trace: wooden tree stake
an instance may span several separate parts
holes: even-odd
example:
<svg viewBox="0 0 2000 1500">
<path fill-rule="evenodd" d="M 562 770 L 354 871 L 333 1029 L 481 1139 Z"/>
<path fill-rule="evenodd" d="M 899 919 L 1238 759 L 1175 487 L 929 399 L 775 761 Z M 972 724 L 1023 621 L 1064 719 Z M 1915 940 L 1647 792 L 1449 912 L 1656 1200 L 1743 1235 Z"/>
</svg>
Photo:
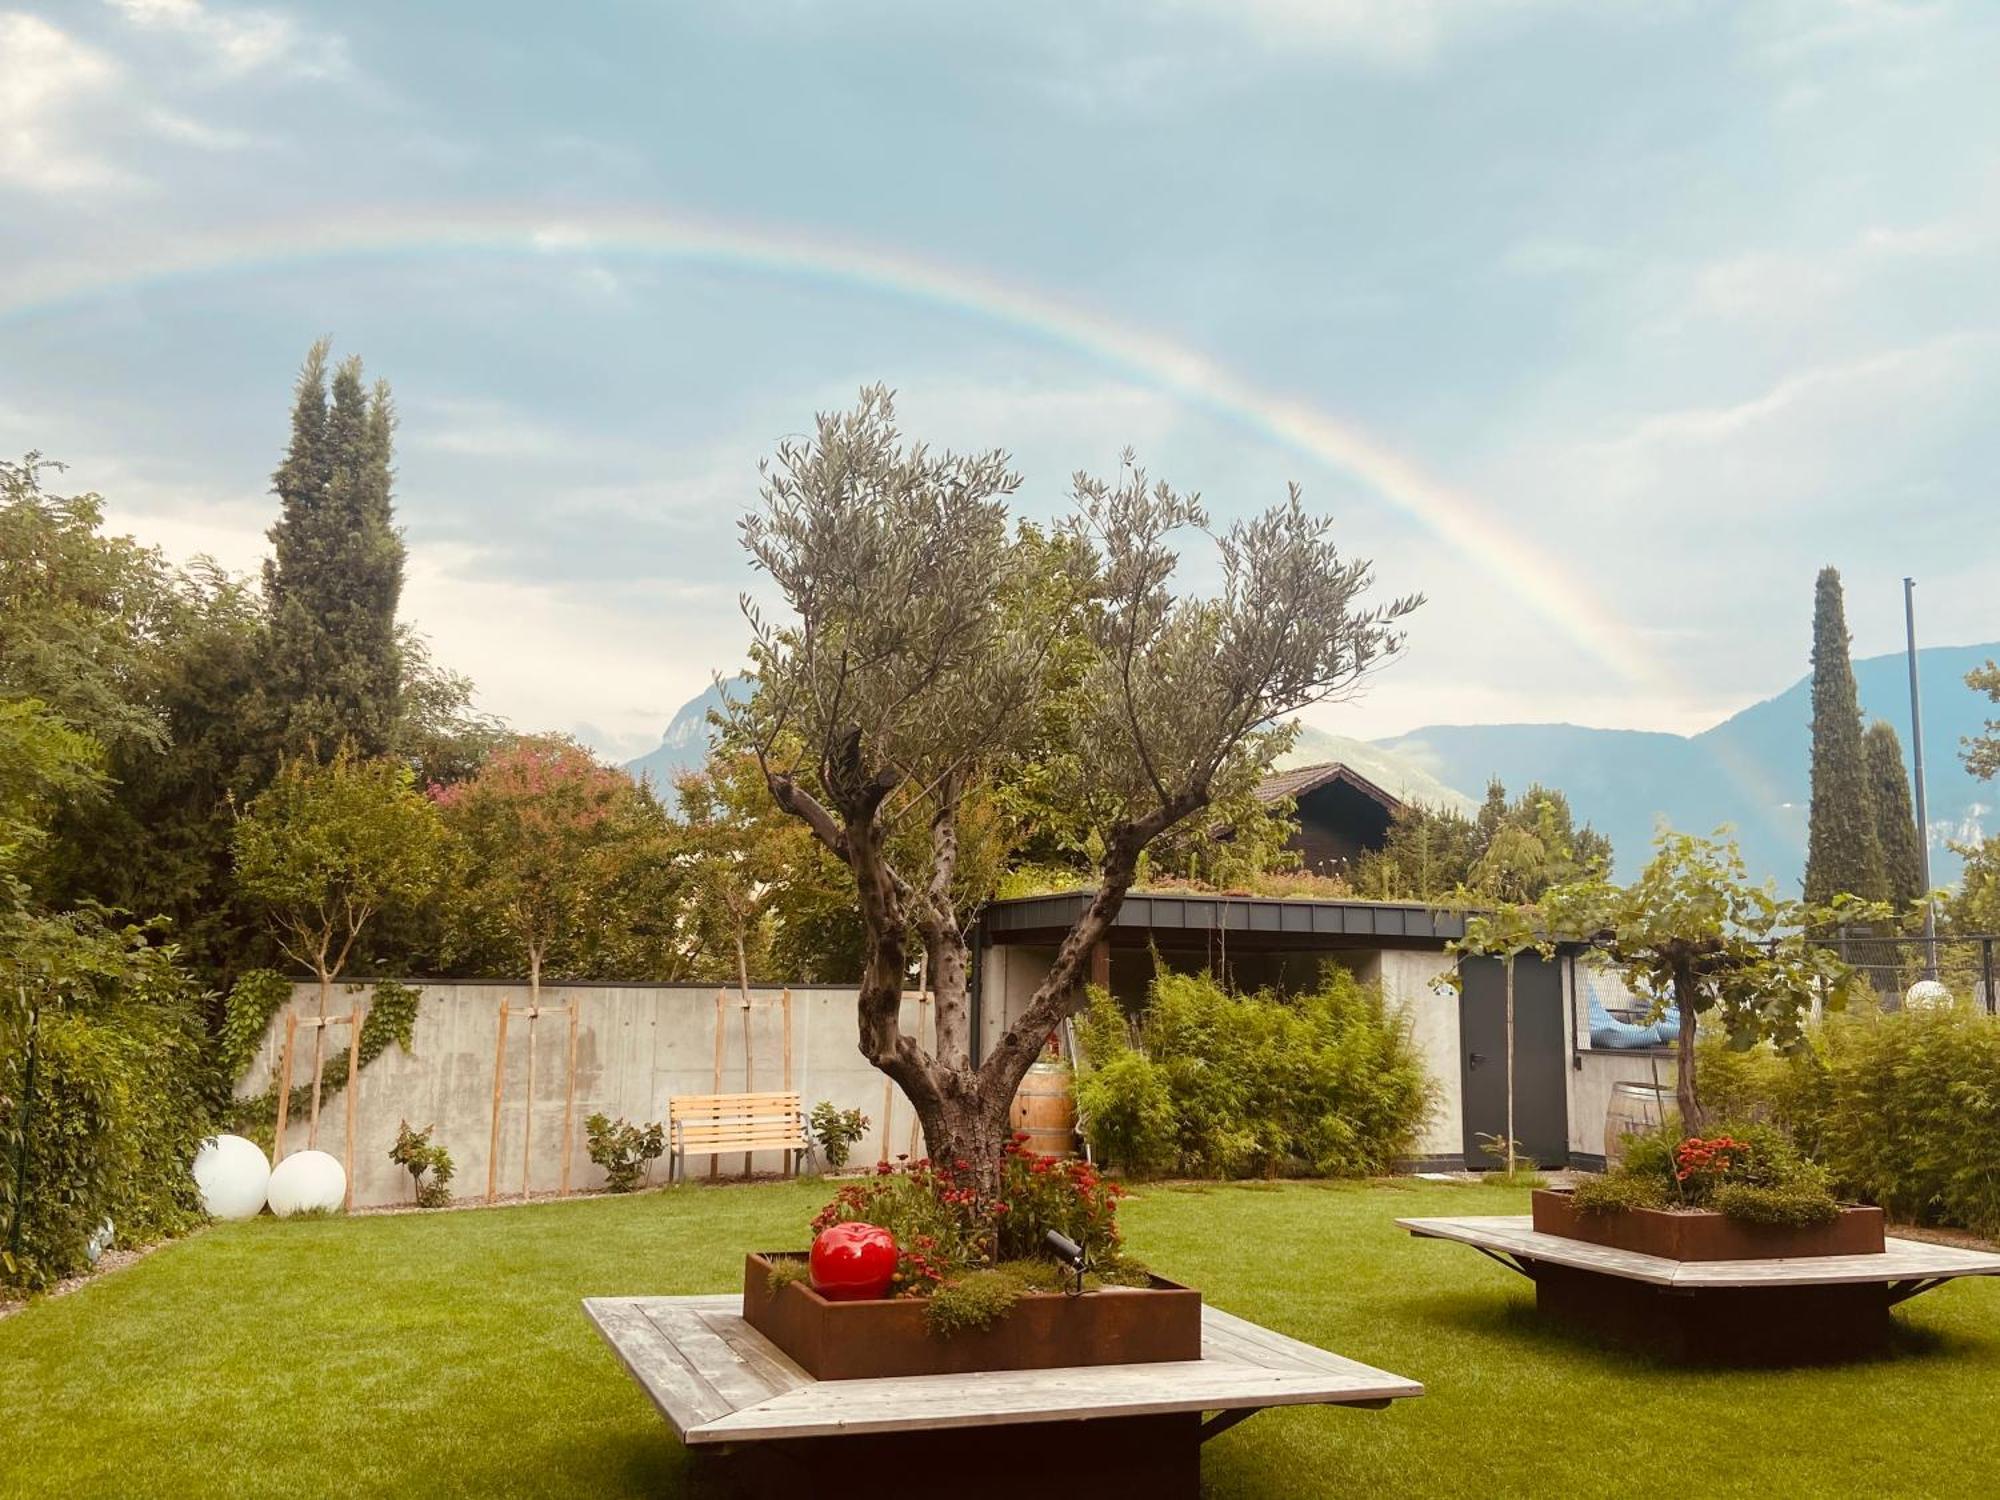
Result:
<svg viewBox="0 0 2000 1500">
<path fill-rule="evenodd" d="M 486 1200 L 490 1205 L 495 1199 L 497 1188 L 497 1174 L 502 1088 L 509 1009 L 504 999 L 499 1014 L 496 1047 L 496 1057 L 492 1095 L 492 1108 Z"/>
<path fill-rule="evenodd" d="M 794 1090 L 793 996 L 788 986 L 781 991 L 783 1045 L 783 1090 L 788 1093 Z"/>
<path fill-rule="evenodd" d="M 295 1011 L 288 1011 L 278 1085 L 276 1123 L 273 1153 L 273 1165 L 282 1160 L 286 1152 L 285 1140 L 289 1111 L 289 1099 L 294 1062 L 294 1049 L 298 1018 Z"/>
<path fill-rule="evenodd" d="M 347 1018 L 350 1030 L 347 1077 L 345 1122 L 346 1132 L 344 1167 L 346 1182 L 343 1212 L 352 1212 L 354 1192 L 354 1162 L 356 1146 L 359 1049 L 363 1012 L 357 1008 Z"/>
<path fill-rule="evenodd" d="M 524 1111 L 524 1131 L 523 1164 L 521 1197 L 525 1203 L 529 1198 L 532 1128 L 536 1066 L 535 1041 L 537 1022 L 540 1012 L 540 1005 L 532 1005 L 528 1010 L 528 1065 L 526 1101 Z"/>
<path fill-rule="evenodd" d="M 713 1083 L 712 1093 L 721 1094 L 723 1086 L 725 1051 L 725 1020 L 726 998 L 724 991 L 718 987 L 715 1005 L 715 1037 Z M 719 1156 L 711 1153 L 710 1181 L 719 1180 Z"/>
<path fill-rule="evenodd" d="M 573 1126 L 580 1001 L 573 996 L 568 1007 L 568 1056 L 559 1194 L 566 1197 L 570 1190 L 571 1160 L 573 1149 Z"/>
<path fill-rule="evenodd" d="M 741 995 L 744 1089 L 746 1095 L 755 1092 L 752 1053 L 751 996 L 746 988 Z M 745 1152 L 743 1173 L 746 1180 L 753 1175 L 754 1153 Z"/>
</svg>

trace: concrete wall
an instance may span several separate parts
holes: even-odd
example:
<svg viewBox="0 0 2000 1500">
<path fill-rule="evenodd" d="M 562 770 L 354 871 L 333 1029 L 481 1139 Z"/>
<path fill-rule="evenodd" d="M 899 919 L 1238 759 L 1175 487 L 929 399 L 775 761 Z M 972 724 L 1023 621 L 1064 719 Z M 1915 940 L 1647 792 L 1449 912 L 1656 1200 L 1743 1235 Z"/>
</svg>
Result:
<svg viewBox="0 0 2000 1500">
<path fill-rule="evenodd" d="M 1413 1036 L 1438 1092 L 1437 1102 L 1416 1147 L 1419 1158 L 1459 1158 L 1463 1152 L 1463 1101 L 1458 997 L 1455 991 L 1438 983 L 1454 967 L 1453 957 L 1438 951 L 1385 950 L 1376 956 L 1375 972 L 1364 971 L 1362 977 L 1380 982 L 1388 1004 L 1400 1006 L 1411 1021 Z"/>
<path fill-rule="evenodd" d="M 425 982 L 409 1053 L 391 1047 L 362 1072 L 357 1097 L 355 1203 L 366 1206 L 410 1201 L 409 1177 L 386 1158 L 402 1119 L 418 1129 L 435 1122 L 434 1140 L 452 1152 L 457 1173 L 452 1189 L 462 1197 L 483 1196 L 486 1184 L 498 1016 L 503 999 L 513 1009 L 528 1005 L 526 984 Z M 545 985 L 544 1005 L 580 1004 L 571 1187 L 598 1187 L 604 1175 L 586 1156 L 582 1121 L 596 1111 L 640 1123 L 665 1120 L 671 1096 L 714 1092 L 715 988 L 706 986 Z M 863 1110 L 873 1123 L 870 1134 L 853 1149 L 856 1162 L 910 1150 L 912 1110 L 891 1087 L 885 1116 L 885 1079 L 858 1052 L 853 989 L 793 988 L 793 1083 L 808 1111 L 820 1098 Z M 536 1022 L 530 1192 L 554 1191 L 560 1180 L 567 1038 L 565 1017 L 552 1016 Z M 529 1024 L 517 1014 L 509 1022 L 499 1153 L 501 1194 L 520 1192 L 529 1064 Z M 751 1080 L 758 1091 L 782 1088 L 783 1050 L 780 990 L 757 988 L 750 1012 Z M 732 994 L 725 1009 L 723 1093 L 744 1090 L 743 1014 Z M 278 1065 L 285 1026 L 281 1010 L 236 1092 L 245 1097 L 267 1088 Z M 339 1157 L 344 1149 L 345 1098 L 336 1092 L 323 1107 L 318 1146 Z M 311 1081 L 311 1046 L 303 1033 L 293 1072 L 298 1083 Z M 301 1016 L 317 1012 L 316 987 L 300 984 L 291 1003 Z M 296 1118 L 287 1131 L 287 1151 L 306 1148 L 309 1124 Z M 335 1008 L 369 1004 L 367 988 L 336 991 Z M 758 1171 L 781 1171 L 782 1156 L 766 1152 L 754 1161 Z M 906 999 L 902 1025 L 915 1031 L 919 1004 Z M 345 1049 L 345 1027 L 328 1030 L 328 1049 Z M 741 1174 L 741 1154 L 723 1158 L 724 1174 Z M 707 1173 L 707 1157 L 689 1157 L 695 1175 Z M 665 1159 L 654 1167 L 654 1181 L 665 1181 Z"/>
</svg>

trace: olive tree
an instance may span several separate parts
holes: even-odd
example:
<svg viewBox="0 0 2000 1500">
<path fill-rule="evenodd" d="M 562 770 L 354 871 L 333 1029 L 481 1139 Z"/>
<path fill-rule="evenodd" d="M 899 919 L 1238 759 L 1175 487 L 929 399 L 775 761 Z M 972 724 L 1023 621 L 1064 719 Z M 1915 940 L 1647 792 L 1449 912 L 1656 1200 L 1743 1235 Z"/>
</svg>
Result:
<svg viewBox="0 0 2000 1500">
<path fill-rule="evenodd" d="M 1010 525 L 1008 499 L 1021 483 L 1003 452 L 962 455 L 902 442 L 887 390 L 866 389 L 853 411 L 821 416 L 811 437 L 786 441 L 763 467 L 760 502 L 742 523 L 743 544 L 784 608 L 770 617 L 746 596 L 759 687 L 731 710 L 733 732 L 759 756 L 769 794 L 851 872 L 864 935 L 858 1009 L 860 1051 L 912 1101 L 932 1156 L 991 1172 L 1006 1141 L 1011 1098 L 1050 1031 L 1083 1004 L 1083 970 L 1138 876 L 1148 846 L 1212 806 L 1219 791 L 1261 771 L 1290 739 L 1285 716 L 1347 693 L 1402 647 L 1399 621 L 1422 601 L 1415 595 L 1367 605 L 1371 564 L 1341 556 L 1328 521 L 1307 512 L 1295 487 L 1288 502 L 1214 533 L 1198 498 L 1152 482 L 1129 458 L 1116 482 L 1076 475 L 1073 508 L 1048 539 Z M 970 926 L 984 897 L 958 878 L 964 817 L 1032 756 L 1042 791 L 1089 821 L 1096 887 L 1025 1008 L 975 1067 L 968 992 Z M 928 1050 L 898 1024 L 915 942 L 935 990 L 935 1042 Z M 1212 593 L 1178 589 L 1179 537 L 1211 534 L 1218 568 Z"/>
</svg>

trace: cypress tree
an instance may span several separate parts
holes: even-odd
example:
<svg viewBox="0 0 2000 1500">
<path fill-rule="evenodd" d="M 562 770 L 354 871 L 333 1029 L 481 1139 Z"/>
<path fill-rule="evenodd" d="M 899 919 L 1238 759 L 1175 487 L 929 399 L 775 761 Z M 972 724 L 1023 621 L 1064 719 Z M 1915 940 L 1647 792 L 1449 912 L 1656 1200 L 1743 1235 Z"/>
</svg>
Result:
<svg viewBox="0 0 2000 1500">
<path fill-rule="evenodd" d="M 361 360 L 350 356 L 335 369 L 328 390 L 328 340 L 314 344 L 298 377 L 289 450 L 273 479 L 282 514 L 269 533 L 275 555 L 265 563 L 264 582 L 270 621 L 269 681 L 279 746 L 286 755 L 329 757 L 344 743 L 365 759 L 388 750 L 398 720 L 401 667 L 396 631 L 405 549 L 393 523 L 391 484 L 394 417 L 387 384 L 364 387 Z"/>
<path fill-rule="evenodd" d="M 1817 577 L 1813 636 L 1811 786 L 1808 850 L 1804 884 L 1805 901 L 1823 905 L 1842 892 L 1873 901 L 1886 895 L 1882 854 L 1870 786 L 1840 578 L 1836 569 L 1826 566 Z"/>
<path fill-rule="evenodd" d="M 1876 720 L 1866 733 L 1865 746 L 1871 795 L 1876 816 L 1878 840 L 1882 851 L 1886 897 L 1900 909 L 1907 910 L 1923 897 L 1922 855 L 1909 778 L 1905 768 L 1898 735 L 1888 721 Z"/>
</svg>

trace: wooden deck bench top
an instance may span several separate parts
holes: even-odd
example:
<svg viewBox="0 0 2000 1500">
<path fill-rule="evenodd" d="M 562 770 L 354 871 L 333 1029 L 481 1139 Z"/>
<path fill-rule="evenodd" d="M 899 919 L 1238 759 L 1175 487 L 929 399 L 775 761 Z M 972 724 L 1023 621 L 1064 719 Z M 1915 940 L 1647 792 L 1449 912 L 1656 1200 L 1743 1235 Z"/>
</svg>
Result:
<svg viewBox="0 0 2000 1500">
<path fill-rule="evenodd" d="M 1305 1404 L 1376 1407 L 1424 1393 L 1421 1384 L 1319 1349 L 1211 1307 L 1203 1308 L 1203 1356 L 1199 1361 L 875 1379 L 815 1381 L 740 1317 L 740 1295 L 584 1298 L 583 1309 L 680 1438 L 690 1448 L 764 1440 L 806 1439 L 1170 1414 L 1224 1413 L 1202 1429 L 1204 1437 L 1261 1408 Z"/>
<path fill-rule="evenodd" d="M 788 1173 L 794 1168 L 797 1156 L 812 1149 L 798 1092 L 764 1092 L 676 1096 L 669 1100 L 670 1179 L 677 1167 L 684 1175 L 687 1154 L 785 1152 Z"/>
<path fill-rule="evenodd" d="M 1684 1262 L 1582 1242 L 1533 1230 L 1529 1215 L 1397 1219 L 1396 1223 L 1415 1236 L 1460 1242 L 1496 1256 L 1552 1264 L 1682 1291 L 1738 1288 L 1819 1286 L 1874 1283 L 1935 1283 L 1959 1277 L 2000 1275 L 2000 1254 L 1890 1237 L 1882 1254 L 1697 1262 Z"/>
</svg>

